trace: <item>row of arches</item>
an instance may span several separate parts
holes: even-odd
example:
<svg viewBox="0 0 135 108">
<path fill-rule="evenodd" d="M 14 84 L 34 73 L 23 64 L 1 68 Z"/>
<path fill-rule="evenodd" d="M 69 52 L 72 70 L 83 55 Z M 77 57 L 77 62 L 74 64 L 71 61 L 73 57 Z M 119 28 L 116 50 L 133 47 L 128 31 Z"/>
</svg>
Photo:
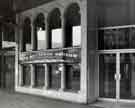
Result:
<svg viewBox="0 0 135 108">
<path fill-rule="evenodd" d="M 39 50 L 47 48 L 48 49 L 55 48 L 59 48 L 76 46 L 80 46 L 81 42 L 81 19 L 80 8 L 78 4 L 76 3 L 72 3 L 67 9 L 67 10 L 64 15 L 63 19 L 61 13 L 59 9 L 60 8 L 56 8 L 51 11 L 47 19 L 47 21 L 44 20 L 46 20 L 43 13 L 38 14 L 36 18 L 33 23 L 33 29 L 31 26 L 32 22 L 31 22 L 30 18 L 26 17 L 23 23 L 23 46 L 22 50 L 24 51 L 31 50 Z M 32 48 L 31 41 L 33 41 L 31 38 L 31 34 L 33 30 L 34 36 L 34 48 Z M 62 19 L 63 20 L 64 19 L 64 27 Z M 63 31 L 64 29 L 64 33 Z"/>
</svg>

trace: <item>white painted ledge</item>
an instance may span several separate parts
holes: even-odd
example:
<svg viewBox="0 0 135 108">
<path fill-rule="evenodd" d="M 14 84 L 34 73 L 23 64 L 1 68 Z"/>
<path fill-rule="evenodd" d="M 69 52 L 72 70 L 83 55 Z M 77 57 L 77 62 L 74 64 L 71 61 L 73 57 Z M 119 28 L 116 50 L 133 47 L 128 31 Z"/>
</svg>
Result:
<svg viewBox="0 0 135 108">
<path fill-rule="evenodd" d="M 63 91 L 57 90 L 59 91 L 54 90 L 50 90 L 40 89 L 35 88 L 23 87 L 17 87 L 16 90 L 16 92 L 25 93 L 26 94 L 30 94 L 39 96 L 43 96 L 49 98 L 57 99 L 67 101 L 79 103 L 87 103 L 87 97 L 83 94 L 81 92 L 77 93 L 79 92 L 74 93 L 72 92 Z"/>
</svg>

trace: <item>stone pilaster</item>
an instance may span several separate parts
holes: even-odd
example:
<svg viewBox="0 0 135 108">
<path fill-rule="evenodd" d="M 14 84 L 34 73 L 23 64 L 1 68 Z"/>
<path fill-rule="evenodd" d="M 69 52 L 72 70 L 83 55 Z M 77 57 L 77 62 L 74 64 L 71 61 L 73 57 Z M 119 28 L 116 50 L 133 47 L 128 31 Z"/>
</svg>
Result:
<svg viewBox="0 0 135 108">
<path fill-rule="evenodd" d="M 65 27 L 65 19 L 63 14 L 61 18 L 62 26 L 62 46 L 63 48 L 66 47 L 66 43 L 65 40 L 66 42 L 65 37 L 66 39 L 65 30 L 66 32 Z"/>
<path fill-rule="evenodd" d="M 44 84 L 45 84 L 44 88 L 47 89 L 49 88 L 49 73 L 48 64 L 44 64 L 45 72 L 45 80 Z"/>
<path fill-rule="evenodd" d="M 35 43 L 34 32 L 34 28 L 33 19 L 31 22 L 31 49 L 34 50 L 35 48 Z"/>
<path fill-rule="evenodd" d="M 19 64 L 19 71 L 18 78 L 19 76 L 18 81 L 18 85 L 19 87 L 23 86 L 23 65 Z"/>
<path fill-rule="evenodd" d="M 45 28 L 46 34 L 44 35 L 46 35 L 45 39 L 46 39 L 45 45 L 45 49 L 49 49 L 50 45 L 49 47 L 49 41 L 50 43 L 49 38 L 49 31 L 48 22 L 46 18 L 45 20 Z"/>
<path fill-rule="evenodd" d="M 31 83 L 30 87 L 33 88 L 35 85 L 35 68 L 34 64 L 30 64 L 31 70 Z"/>
<path fill-rule="evenodd" d="M 63 64 L 61 64 L 59 68 L 59 71 L 61 71 L 61 86 L 60 90 L 63 91 L 65 90 L 66 86 L 66 77 L 65 73 L 66 75 L 65 71 L 66 73 L 65 69 L 65 65 Z"/>
</svg>

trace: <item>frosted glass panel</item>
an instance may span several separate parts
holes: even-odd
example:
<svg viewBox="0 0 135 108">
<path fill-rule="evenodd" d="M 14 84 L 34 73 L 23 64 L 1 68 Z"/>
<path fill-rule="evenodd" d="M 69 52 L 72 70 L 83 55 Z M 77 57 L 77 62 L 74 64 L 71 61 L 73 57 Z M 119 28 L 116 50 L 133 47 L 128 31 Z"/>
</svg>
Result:
<svg viewBox="0 0 135 108">
<path fill-rule="evenodd" d="M 15 42 L 3 41 L 2 42 L 2 47 L 5 48 L 15 47 L 16 45 L 16 43 Z"/>
<path fill-rule="evenodd" d="M 53 29 L 52 32 L 52 48 L 61 48 L 62 46 L 62 29 Z"/>
<path fill-rule="evenodd" d="M 43 30 L 40 29 L 37 33 L 38 35 L 37 40 L 38 40 L 37 44 L 38 46 L 38 50 L 43 49 L 45 49 L 46 45 L 45 47 L 46 37 L 46 32 L 47 31 Z"/>
<path fill-rule="evenodd" d="M 72 29 L 72 34 L 73 46 L 80 46 L 81 42 L 81 26 L 74 26 Z"/>
</svg>

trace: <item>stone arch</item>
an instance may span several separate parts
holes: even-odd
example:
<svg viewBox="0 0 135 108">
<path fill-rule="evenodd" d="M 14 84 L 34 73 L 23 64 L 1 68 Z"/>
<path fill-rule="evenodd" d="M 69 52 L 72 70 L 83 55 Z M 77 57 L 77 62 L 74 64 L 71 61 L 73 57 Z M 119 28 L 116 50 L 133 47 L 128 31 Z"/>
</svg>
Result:
<svg viewBox="0 0 135 108">
<path fill-rule="evenodd" d="M 45 49 L 46 46 L 45 45 L 46 32 L 46 28 L 45 24 L 46 26 L 45 21 L 45 17 L 43 13 L 39 13 L 39 15 L 38 13 L 34 20 L 33 24 L 34 26 L 34 31 L 33 29 L 34 33 L 34 50 L 38 50 Z"/>
<path fill-rule="evenodd" d="M 31 21 L 29 17 L 26 17 L 23 22 L 23 42 L 22 51 L 27 51 L 31 49 Z"/>
<path fill-rule="evenodd" d="M 36 18 L 34 20 L 34 26 L 37 27 L 43 27 L 41 28 L 45 29 L 45 17 L 43 13 L 38 13 L 40 14 L 37 14 Z"/>
<path fill-rule="evenodd" d="M 61 26 L 61 13 L 59 9 L 60 8 L 55 8 L 49 13 L 48 18 L 48 25 L 52 28 L 57 28 Z M 50 24 L 50 22 L 51 22 L 51 23 Z"/>
<path fill-rule="evenodd" d="M 64 13 L 65 25 L 65 39 L 66 39 L 65 43 L 66 41 L 65 45 L 66 47 L 77 46 L 78 46 L 79 42 L 78 43 L 78 44 L 75 42 L 73 38 L 74 38 L 73 35 L 73 30 L 75 26 L 79 28 L 79 25 L 81 28 L 81 18 L 80 7 L 78 3 L 71 3 L 66 9 Z M 79 39 L 81 38 L 80 36 Z M 81 32 L 81 29 L 80 30 Z"/>
<path fill-rule="evenodd" d="M 61 29 L 62 31 L 61 27 L 62 29 L 61 16 L 61 12 L 59 8 L 54 8 L 49 14 L 47 19 L 48 23 L 48 31 L 49 43 L 49 47 L 52 48 L 58 48 L 63 46 L 61 45 L 60 44 L 62 44 L 62 42 L 60 42 L 58 46 L 58 43 L 56 46 L 54 42 L 55 41 L 54 37 L 55 38 L 53 34 L 53 31 L 57 29 L 57 30 L 59 33 L 59 35 L 57 36 L 60 40 L 58 41 L 61 41 L 63 40 L 59 38 L 63 38 L 61 37 L 62 35 L 63 34 L 59 32 L 62 32 Z"/>
</svg>

